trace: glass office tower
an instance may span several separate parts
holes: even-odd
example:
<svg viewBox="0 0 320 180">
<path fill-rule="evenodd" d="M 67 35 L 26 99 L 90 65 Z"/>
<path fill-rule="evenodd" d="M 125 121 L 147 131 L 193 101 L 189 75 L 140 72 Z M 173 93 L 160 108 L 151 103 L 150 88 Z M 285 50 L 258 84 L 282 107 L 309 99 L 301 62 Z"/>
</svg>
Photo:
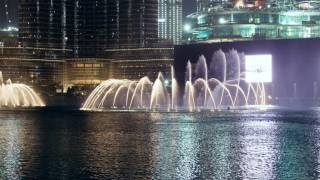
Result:
<svg viewBox="0 0 320 180">
<path fill-rule="evenodd" d="M 182 36 L 183 27 L 182 18 L 182 0 L 159 0 L 158 21 L 158 37 L 163 40 L 167 40 L 173 43 L 174 44 L 180 44 Z"/>
</svg>

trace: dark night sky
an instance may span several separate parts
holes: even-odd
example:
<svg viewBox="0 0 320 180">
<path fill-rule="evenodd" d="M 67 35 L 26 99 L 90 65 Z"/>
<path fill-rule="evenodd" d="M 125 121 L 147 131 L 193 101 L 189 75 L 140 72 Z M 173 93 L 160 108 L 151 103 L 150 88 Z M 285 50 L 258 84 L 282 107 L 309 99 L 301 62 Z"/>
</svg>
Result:
<svg viewBox="0 0 320 180">
<path fill-rule="evenodd" d="M 8 1 L 9 18 L 11 19 L 12 23 L 13 26 L 17 26 L 18 16 L 17 18 L 18 10 L 18 0 L 8 0 L 7 3 Z M 4 0 L 0 0 L 0 28 L 8 25 L 7 22 L 5 14 L 6 10 L 5 12 Z"/>
<path fill-rule="evenodd" d="M 183 17 L 184 17 L 189 14 L 191 14 L 191 13 L 196 11 L 196 0 L 183 0 Z"/>
<path fill-rule="evenodd" d="M 8 0 L 8 4 L 10 9 L 9 12 L 11 13 L 10 16 L 12 20 L 12 24 L 15 25 L 17 25 L 17 19 L 18 0 Z M 183 0 L 183 17 L 184 17 L 189 14 L 196 11 L 196 0 Z M 5 0 L 0 0 L 0 27 L 6 26 L 7 25 L 5 16 L 4 1 Z"/>
</svg>

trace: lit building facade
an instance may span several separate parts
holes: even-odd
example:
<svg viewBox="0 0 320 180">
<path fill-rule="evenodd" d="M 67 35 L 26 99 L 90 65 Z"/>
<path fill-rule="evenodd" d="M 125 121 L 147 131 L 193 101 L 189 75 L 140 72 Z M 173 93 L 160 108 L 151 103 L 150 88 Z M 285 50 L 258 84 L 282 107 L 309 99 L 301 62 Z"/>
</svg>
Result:
<svg viewBox="0 0 320 180">
<path fill-rule="evenodd" d="M 111 65 L 110 69 L 111 69 L 112 78 L 119 79 L 123 79 L 138 80 L 143 77 L 148 76 L 151 80 L 155 80 L 157 77 L 159 72 L 162 72 L 165 78 L 171 78 L 171 66 L 174 60 L 174 53 L 173 55 L 174 49 L 171 47 L 159 47 L 157 48 L 142 48 L 118 49 L 106 50 L 106 54 L 107 54 L 111 57 L 116 57 L 116 59 L 111 59 Z"/>
<path fill-rule="evenodd" d="M 138 48 L 136 47 L 142 48 L 154 45 L 157 41 L 157 24 L 158 0 L 119 0 L 118 16 L 119 22 L 118 20 L 119 26 L 119 48 Z"/>
<path fill-rule="evenodd" d="M 106 46 L 108 49 L 117 48 L 119 47 L 119 38 L 120 34 L 119 27 L 120 27 L 119 20 L 119 1 L 117 0 L 108 0 L 107 3 L 107 42 Z"/>
<path fill-rule="evenodd" d="M 112 78 L 119 79 L 124 79 L 137 80 L 145 76 L 149 76 L 153 80 L 161 70 L 165 75 L 170 73 L 170 67 L 173 62 L 173 51 L 172 44 L 168 47 L 159 43 L 158 32 L 158 0 L 120 0 L 118 1 L 112 1 L 108 2 L 110 9 L 108 12 L 108 26 L 112 27 L 108 31 L 108 47 L 105 52 L 105 57 L 109 58 L 111 62 Z"/>
<path fill-rule="evenodd" d="M 167 40 L 171 41 L 174 44 L 180 44 L 182 36 L 183 29 L 182 18 L 182 0 L 159 0 L 158 15 L 158 36 L 160 39 Z"/>
<path fill-rule="evenodd" d="M 63 30 L 65 33 L 64 37 L 67 43 L 67 48 L 72 49 L 74 53 L 74 57 L 95 57 L 100 55 L 106 47 L 107 41 L 107 29 L 108 25 L 107 20 L 107 1 L 105 0 L 87 1 L 89 0 L 66 0 L 61 4 L 64 9 L 63 13 L 66 17 L 65 22 L 63 21 L 65 29 Z"/>
<path fill-rule="evenodd" d="M 63 28 L 61 22 L 63 18 L 62 8 L 61 4 L 61 0 L 50 1 L 30 0 L 20 0 L 19 9 L 19 35 L 22 46 L 26 47 L 47 48 L 59 48 L 63 47 Z"/>
<path fill-rule="evenodd" d="M 105 80 L 106 80 L 111 77 L 110 60 L 105 59 L 101 58 L 75 58 L 73 59 L 69 59 L 65 60 L 64 64 L 66 71 L 64 75 L 64 80 L 66 85 L 70 87 L 70 86 L 79 85 L 91 85 L 98 84 Z"/>
<path fill-rule="evenodd" d="M 107 2 L 104 0 L 91 1 L 83 0 L 53 0 L 49 1 L 33 0 L 20 0 L 19 5 L 19 36 L 22 47 L 50 48 L 61 49 L 71 49 L 73 52 L 71 57 L 95 57 L 106 48 L 107 40 Z"/>
<path fill-rule="evenodd" d="M 4 29 L 0 29 L 0 47 L 9 46 L 17 46 L 18 42 L 18 30 L 15 28 L 8 28 Z"/>
<path fill-rule="evenodd" d="M 8 47 L 0 47 L 0 71 L 2 71 L 5 79 L 10 79 L 14 82 L 22 82 L 34 87 L 45 90 L 41 94 L 52 95 L 56 94 L 56 88 L 61 90 L 73 86 L 82 86 L 98 84 L 111 77 L 110 60 L 102 58 L 85 58 L 47 59 L 42 57 L 48 50 L 44 48 Z M 38 52 L 35 54 L 28 54 L 25 52 L 31 52 L 33 51 Z"/>
<path fill-rule="evenodd" d="M 208 11 L 202 11 L 192 14 L 187 17 L 187 23 L 190 27 L 185 33 L 185 43 L 202 42 L 217 42 L 262 39 L 284 39 L 307 38 L 320 37 L 320 20 L 319 3 L 312 2 L 311 4 L 304 2 L 297 2 L 285 5 L 280 2 L 269 3 L 265 2 L 254 4 L 244 1 L 240 8 L 235 5 L 231 8 L 225 7 L 215 7 Z"/>
<path fill-rule="evenodd" d="M 30 65 L 34 64 L 34 68 L 25 69 L 21 66 L 20 72 L 24 72 L 25 81 L 36 86 L 44 86 L 67 87 L 71 85 L 75 85 L 96 84 L 109 77 L 104 73 L 108 67 L 105 59 L 101 58 L 106 47 L 108 34 L 107 27 L 107 0 L 90 1 L 86 0 L 53 0 L 49 1 L 35 0 L 19 0 L 19 46 L 13 47 L 5 47 L 8 54 L 3 54 L 3 58 L 13 57 L 22 63 L 26 63 Z M 29 77 L 33 77 L 32 81 L 28 80 Z M 11 71 L 9 68 L 4 74 Z"/>
<path fill-rule="evenodd" d="M 109 78 L 115 78 L 138 79 L 146 75 L 154 78 L 160 71 L 169 76 L 170 68 L 173 62 L 173 52 L 172 43 L 169 48 L 167 45 L 160 45 L 158 39 L 158 0 L 97 0 L 93 1 L 85 0 L 53 0 L 49 1 L 35 0 L 20 0 L 19 9 L 19 24 L 20 28 L 19 35 L 19 46 L 13 47 L 6 47 L 8 54 L 3 54 L 3 58 L 9 58 L 11 53 L 16 53 L 15 59 L 21 59 L 21 62 L 34 62 L 35 65 L 33 71 L 29 70 L 22 76 L 27 78 L 25 82 L 29 82 L 35 85 L 52 85 L 65 87 L 69 87 L 73 85 L 80 85 L 97 84 Z M 51 80 L 45 73 L 52 74 Z M 33 81 L 27 80 L 29 77 L 33 77 Z M 48 65 L 41 66 L 41 62 Z M 52 63 L 49 66 L 47 62 Z"/>
<path fill-rule="evenodd" d="M 0 72 L 1 70 L 5 79 L 10 79 L 14 82 L 19 82 L 27 84 L 31 86 L 39 88 L 40 93 L 51 95 L 55 94 L 55 89 L 62 88 L 63 84 L 64 66 L 64 61 L 56 59 L 57 60 L 50 59 L 38 58 L 35 56 L 25 53 L 35 51 L 40 54 L 44 54 L 47 50 L 38 48 L 27 48 L 27 49 L 19 47 L 0 47 Z"/>
</svg>

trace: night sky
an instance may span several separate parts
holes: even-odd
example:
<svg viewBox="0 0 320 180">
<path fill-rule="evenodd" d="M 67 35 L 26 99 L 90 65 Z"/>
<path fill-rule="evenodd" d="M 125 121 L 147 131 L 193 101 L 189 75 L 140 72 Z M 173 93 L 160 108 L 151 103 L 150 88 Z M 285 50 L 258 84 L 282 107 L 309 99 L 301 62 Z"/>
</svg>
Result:
<svg viewBox="0 0 320 180">
<path fill-rule="evenodd" d="M 12 22 L 11 21 L 12 26 L 17 26 L 18 22 L 18 0 L 8 0 L 7 3 L 8 1 L 9 18 Z M 0 28 L 5 27 L 8 25 L 8 22 L 5 14 L 6 12 L 4 4 L 5 1 L 4 0 L 0 0 Z"/>
<path fill-rule="evenodd" d="M 8 0 L 9 12 L 10 13 L 9 15 L 12 21 L 12 25 L 15 26 L 17 26 L 18 22 L 17 24 L 18 19 L 17 16 L 18 10 L 17 12 L 18 6 L 18 0 Z M 183 0 L 183 17 L 184 17 L 189 14 L 196 11 L 196 0 Z M 2 27 L 7 26 L 7 22 L 5 14 L 4 1 L 5 0 L 0 0 L 0 27 Z"/>
</svg>

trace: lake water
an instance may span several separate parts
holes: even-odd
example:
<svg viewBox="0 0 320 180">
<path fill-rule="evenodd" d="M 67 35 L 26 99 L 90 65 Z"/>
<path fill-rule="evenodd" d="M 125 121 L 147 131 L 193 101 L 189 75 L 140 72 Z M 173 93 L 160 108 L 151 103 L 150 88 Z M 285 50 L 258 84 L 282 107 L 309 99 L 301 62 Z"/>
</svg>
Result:
<svg viewBox="0 0 320 180">
<path fill-rule="evenodd" d="M 0 179 L 130 179 L 293 179 L 320 179 L 320 111 L 314 110 L 296 111 L 272 109 L 274 110 L 251 110 L 220 112 L 180 113 L 90 113 L 76 111 L 66 111 L 50 110 L 23 112 L 0 112 Z"/>
</svg>

